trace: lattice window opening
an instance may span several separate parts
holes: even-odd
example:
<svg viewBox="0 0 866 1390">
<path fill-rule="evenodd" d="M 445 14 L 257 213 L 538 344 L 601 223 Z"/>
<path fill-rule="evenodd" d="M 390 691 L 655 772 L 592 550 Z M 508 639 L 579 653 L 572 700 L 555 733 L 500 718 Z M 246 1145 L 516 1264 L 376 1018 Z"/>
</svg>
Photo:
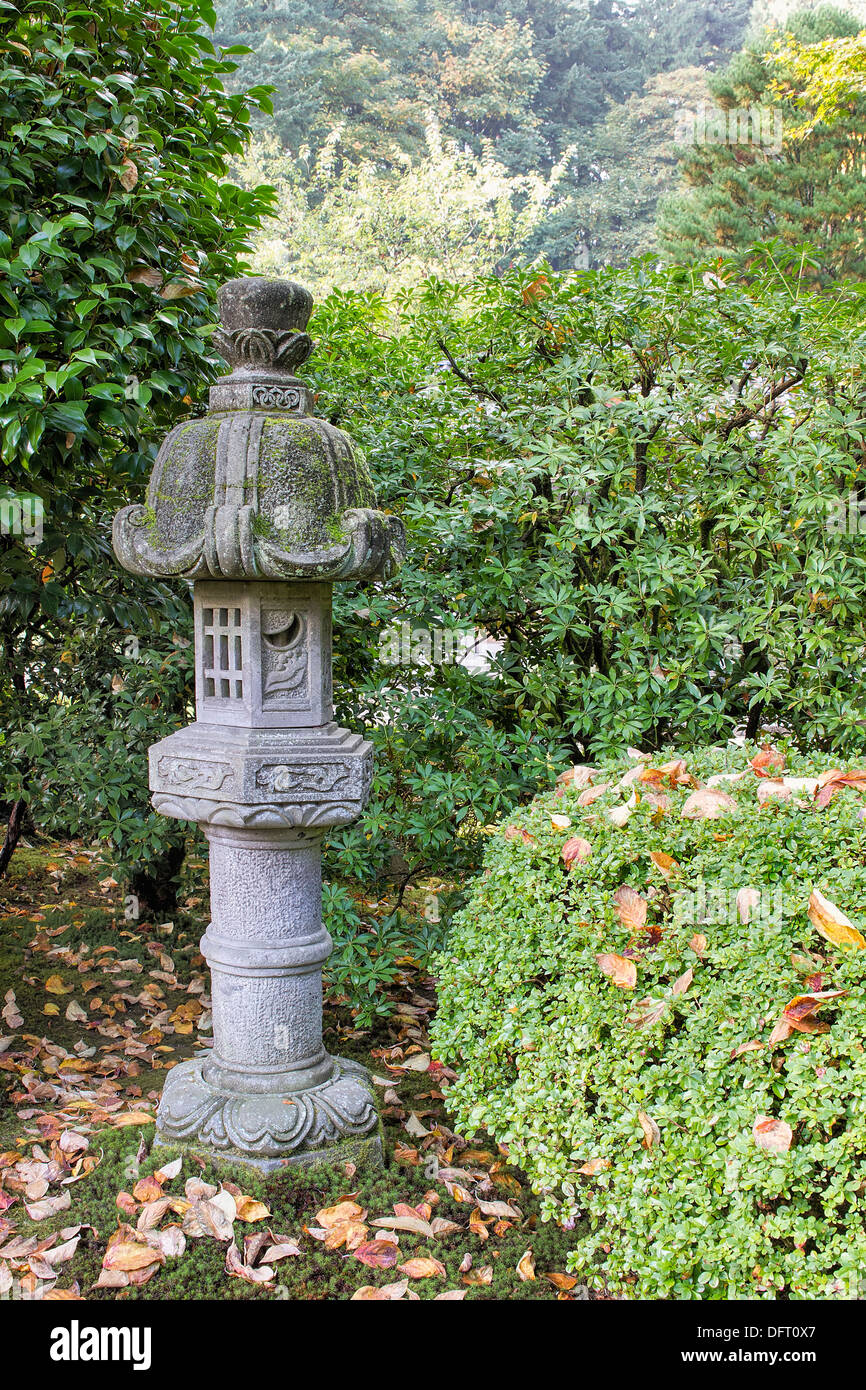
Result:
<svg viewBox="0 0 866 1390">
<path fill-rule="evenodd" d="M 244 694 L 243 673 L 243 646 L 241 630 L 241 608 L 227 607 L 203 607 L 203 641 L 202 645 L 204 693 L 206 698 L 243 700 Z"/>
</svg>

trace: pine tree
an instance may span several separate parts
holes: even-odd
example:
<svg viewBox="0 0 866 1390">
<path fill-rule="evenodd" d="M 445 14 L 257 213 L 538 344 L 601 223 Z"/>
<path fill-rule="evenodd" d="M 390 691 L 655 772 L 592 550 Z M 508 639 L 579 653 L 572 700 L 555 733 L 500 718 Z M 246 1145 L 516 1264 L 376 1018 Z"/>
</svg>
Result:
<svg viewBox="0 0 866 1390">
<path fill-rule="evenodd" d="M 792 247 L 809 242 L 815 250 L 814 274 L 821 282 L 866 277 L 866 203 L 862 173 L 866 151 L 866 99 L 858 98 L 831 123 L 818 122 L 804 130 L 804 110 L 796 100 L 797 84 L 793 74 L 780 73 L 778 62 L 762 51 L 768 39 L 747 48 L 709 85 L 722 116 L 717 128 L 710 121 L 706 139 L 689 147 L 682 160 L 682 175 L 688 188 L 665 201 L 659 212 L 659 242 L 670 259 L 689 262 L 713 252 L 746 251 L 754 242 L 776 239 Z M 803 43 L 855 33 L 859 25 L 843 12 L 826 7 L 803 15 L 796 14 L 788 21 L 787 31 Z M 781 118 L 782 146 L 757 142 L 749 114 L 756 108 L 761 112 L 761 139 L 776 133 L 775 119 Z"/>
</svg>

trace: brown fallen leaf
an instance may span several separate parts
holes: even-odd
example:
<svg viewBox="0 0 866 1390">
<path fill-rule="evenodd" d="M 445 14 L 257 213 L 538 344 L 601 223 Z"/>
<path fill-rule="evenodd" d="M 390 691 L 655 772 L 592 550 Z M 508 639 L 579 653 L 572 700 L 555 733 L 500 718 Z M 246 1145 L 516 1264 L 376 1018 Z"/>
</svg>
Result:
<svg viewBox="0 0 866 1390">
<path fill-rule="evenodd" d="M 489 1201 L 477 1198 L 477 1206 L 482 1215 L 488 1217 L 520 1219 L 522 1215 L 521 1211 L 511 1203 L 497 1200 Z"/>
<path fill-rule="evenodd" d="M 619 987 L 627 989 L 635 989 L 637 978 L 635 961 L 614 953 L 604 953 L 596 956 L 597 963 L 603 974 Z"/>
<path fill-rule="evenodd" d="M 845 990 L 825 990 L 795 996 L 785 1007 L 783 1011 L 783 1016 L 794 1028 L 804 1031 L 814 1031 L 810 1028 L 802 1029 L 804 1021 L 810 1020 L 812 1015 L 826 1003 L 844 997 L 849 992 Z"/>
<path fill-rule="evenodd" d="M 554 1286 L 563 1291 L 569 1291 L 575 1288 L 578 1282 L 577 1277 L 559 1272 L 548 1272 L 542 1276 L 554 1284 Z"/>
<path fill-rule="evenodd" d="M 622 924 L 630 930 L 637 930 L 645 926 L 648 906 L 647 900 L 638 892 L 627 885 L 621 885 L 616 891 L 613 898 L 616 912 Z"/>
<path fill-rule="evenodd" d="M 690 966 L 674 983 L 671 992 L 673 996 L 679 996 L 685 993 L 688 989 L 693 980 L 694 972 Z"/>
<path fill-rule="evenodd" d="M 823 774 L 819 780 L 819 785 L 815 792 L 815 803 L 817 808 L 822 809 L 827 806 L 837 791 L 847 786 L 855 790 L 862 791 L 866 790 L 866 770 L 845 773 L 838 769 L 832 769 L 827 773 Z"/>
<path fill-rule="evenodd" d="M 161 1185 L 154 1176 L 148 1176 L 141 1179 L 134 1185 L 132 1194 L 135 1199 L 143 1203 L 149 1203 L 157 1201 L 164 1196 Z"/>
<path fill-rule="evenodd" d="M 248 1283 L 261 1285 L 271 1284 L 275 1276 L 273 1268 L 267 1265 L 262 1265 L 256 1268 L 244 1263 L 236 1244 L 233 1239 L 227 1249 L 225 1264 L 225 1270 L 230 1276 L 239 1278 Z"/>
<path fill-rule="evenodd" d="M 25 1210 L 29 1218 L 34 1221 L 41 1221 L 71 1207 L 71 1194 L 68 1188 L 59 1195 L 31 1203 L 24 1202 Z"/>
<path fill-rule="evenodd" d="M 596 1157 L 579 1167 L 578 1172 L 583 1175 L 591 1177 L 602 1171 L 609 1169 L 611 1165 L 611 1159 L 600 1157 Z"/>
<path fill-rule="evenodd" d="M 785 755 L 774 747 L 770 745 L 764 745 L 760 751 L 750 760 L 749 764 L 758 777 L 766 777 L 772 774 L 773 769 L 779 770 L 785 767 Z"/>
<path fill-rule="evenodd" d="M 659 851 L 651 851 L 649 856 L 652 862 L 662 873 L 665 879 L 670 879 L 673 874 L 681 871 L 681 867 L 675 859 L 667 853 Z"/>
<path fill-rule="evenodd" d="M 530 834 L 525 828 L 513 825 L 509 825 L 504 832 L 504 839 L 507 841 L 512 841 L 519 838 L 523 843 L 533 842 L 535 837 Z"/>
<path fill-rule="evenodd" d="M 471 1269 L 462 1276 L 462 1282 L 468 1286 L 489 1286 L 493 1280 L 493 1270 L 492 1266 L 485 1266 L 477 1269 Z"/>
<path fill-rule="evenodd" d="M 638 1111 L 638 1118 L 643 1134 L 642 1145 L 646 1150 L 651 1150 L 655 1144 L 660 1142 L 661 1135 L 659 1127 L 655 1121 L 645 1111 Z"/>
<path fill-rule="evenodd" d="M 399 1255 L 399 1248 L 391 1242 L 380 1239 L 375 1239 L 361 1245 L 353 1251 L 354 1257 L 370 1267 L 384 1269 L 391 1268 L 398 1263 Z"/>
<path fill-rule="evenodd" d="M 399 1215 L 399 1216 L 380 1218 L 371 1221 L 370 1225 L 377 1228 L 400 1230 L 409 1232 L 424 1236 L 428 1238 L 433 1236 L 434 1232 L 430 1223 L 418 1216 Z"/>
<path fill-rule="evenodd" d="M 172 1198 L 164 1196 L 156 1200 L 145 1203 L 142 1207 L 138 1217 L 136 1225 L 138 1230 L 144 1232 L 154 1229 L 172 1207 Z"/>
<path fill-rule="evenodd" d="M 277 1263 L 284 1259 L 300 1256 L 302 1251 L 295 1241 L 287 1240 L 270 1246 L 264 1250 L 263 1257 L 264 1263 L 271 1264 Z"/>
<path fill-rule="evenodd" d="M 761 891 L 751 886 L 739 888 L 736 897 L 736 906 L 740 924 L 748 925 L 751 921 L 754 910 L 760 905 Z"/>
<path fill-rule="evenodd" d="M 594 786 L 587 786 L 579 795 L 577 805 L 582 808 L 592 805 L 596 800 L 607 792 L 610 788 L 610 783 L 604 783 Z"/>
<path fill-rule="evenodd" d="M 774 1046 L 778 1043 L 787 1040 L 791 1035 L 794 1030 L 791 1024 L 785 1017 L 783 1012 L 773 1029 L 768 1040 L 769 1046 Z"/>
<path fill-rule="evenodd" d="M 109 1246 L 103 1260 L 103 1269 L 124 1273 L 148 1267 L 153 1264 L 160 1265 L 165 1261 L 161 1251 L 155 1249 L 148 1245 L 126 1242 L 120 1242 Z"/>
<path fill-rule="evenodd" d="M 406 1295 L 409 1285 L 408 1278 L 394 1283 L 378 1286 L 364 1285 L 353 1294 L 351 1301 L 399 1301 Z"/>
<path fill-rule="evenodd" d="M 557 785 L 573 786 L 581 789 L 590 783 L 595 769 L 588 765 L 574 765 L 557 777 Z"/>
</svg>

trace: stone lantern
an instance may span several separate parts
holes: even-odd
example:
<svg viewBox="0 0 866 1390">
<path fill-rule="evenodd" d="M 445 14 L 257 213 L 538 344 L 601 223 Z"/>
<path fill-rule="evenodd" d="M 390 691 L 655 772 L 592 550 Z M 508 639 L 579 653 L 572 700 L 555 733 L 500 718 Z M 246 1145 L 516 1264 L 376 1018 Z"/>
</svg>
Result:
<svg viewBox="0 0 866 1390">
<path fill-rule="evenodd" d="M 370 478 L 346 434 L 310 413 L 310 392 L 293 374 L 314 346 L 305 330 L 313 302 L 307 290 L 289 281 L 247 278 L 223 285 L 218 297 L 222 325 L 214 339 L 233 370 L 211 387 L 208 413 L 172 429 L 159 451 L 144 505 L 126 507 L 114 517 L 113 547 L 121 564 L 136 574 L 193 581 L 197 721 L 150 748 L 150 787 L 157 812 L 201 824 L 210 846 L 211 921 L 200 946 L 212 973 L 214 1045 L 169 1072 L 157 1114 L 157 1140 L 173 1144 L 193 1143 L 270 1172 L 287 1162 L 381 1157 L 380 1126 L 370 1076 L 359 1064 L 330 1056 L 323 1047 L 321 972 L 333 946 L 321 918 L 321 842 L 324 831 L 356 819 L 367 801 L 372 777 L 372 747 L 332 720 L 331 603 L 333 581 L 390 576 L 403 550 L 402 524 L 377 510 Z"/>
</svg>

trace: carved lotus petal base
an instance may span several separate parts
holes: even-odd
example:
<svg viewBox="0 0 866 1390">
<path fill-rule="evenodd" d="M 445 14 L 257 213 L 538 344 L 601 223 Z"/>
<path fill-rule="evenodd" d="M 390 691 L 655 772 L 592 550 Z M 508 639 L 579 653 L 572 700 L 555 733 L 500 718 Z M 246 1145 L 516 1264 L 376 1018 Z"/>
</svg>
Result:
<svg viewBox="0 0 866 1390">
<path fill-rule="evenodd" d="M 246 1164 L 268 1174 L 288 1165 L 305 1166 L 346 1161 L 382 1164 L 383 1158 L 380 1125 L 373 1086 L 368 1071 L 358 1063 L 336 1058 L 330 1080 L 309 1090 L 270 1095 L 244 1094 L 218 1091 L 202 1077 L 202 1058 L 194 1058 L 176 1065 L 168 1074 L 159 1106 L 156 1123 L 158 1145 L 212 1149 L 216 1156 Z"/>
</svg>

